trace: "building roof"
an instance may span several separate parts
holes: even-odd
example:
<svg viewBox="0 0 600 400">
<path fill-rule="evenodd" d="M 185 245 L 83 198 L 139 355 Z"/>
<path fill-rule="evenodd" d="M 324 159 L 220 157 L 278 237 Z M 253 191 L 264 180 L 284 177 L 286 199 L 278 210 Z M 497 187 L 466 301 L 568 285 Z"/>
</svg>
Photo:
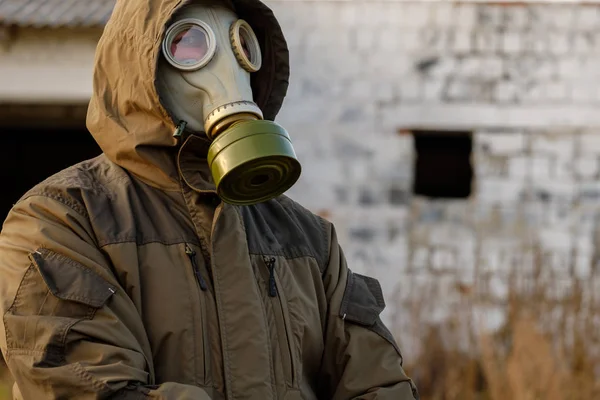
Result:
<svg viewBox="0 0 600 400">
<path fill-rule="evenodd" d="M 12 25 L 26 27 L 33 27 L 37 28 L 50 27 L 54 28 L 63 27 L 103 27 L 109 18 L 116 0 L 0 0 L 0 26 Z"/>
</svg>

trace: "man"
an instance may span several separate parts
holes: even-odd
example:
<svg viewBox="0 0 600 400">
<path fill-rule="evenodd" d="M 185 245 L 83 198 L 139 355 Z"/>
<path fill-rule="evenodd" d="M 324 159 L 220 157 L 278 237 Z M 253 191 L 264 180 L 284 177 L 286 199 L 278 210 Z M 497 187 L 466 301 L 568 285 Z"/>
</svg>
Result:
<svg viewBox="0 0 600 400">
<path fill-rule="evenodd" d="M 93 95 L 86 124 L 105 153 L 61 172 L 32 189 L 11 210 L 0 237 L 0 309 L 3 313 L 0 346 L 16 382 L 13 395 L 18 399 L 355 399 L 417 399 L 415 386 L 405 374 L 397 344 L 378 316 L 385 306 L 378 281 L 349 271 L 332 225 L 280 194 L 297 179 L 300 169 L 286 132 L 273 121 L 286 93 L 289 68 L 286 41 L 272 12 L 258 0 L 184 2 L 176 0 L 119 0 L 97 48 Z"/>
</svg>

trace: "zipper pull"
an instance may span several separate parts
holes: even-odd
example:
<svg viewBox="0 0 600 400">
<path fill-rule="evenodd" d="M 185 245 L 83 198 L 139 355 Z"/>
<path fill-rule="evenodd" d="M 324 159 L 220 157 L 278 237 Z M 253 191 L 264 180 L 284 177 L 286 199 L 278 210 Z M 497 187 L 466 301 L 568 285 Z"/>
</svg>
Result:
<svg viewBox="0 0 600 400">
<path fill-rule="evenodd" d="M 207 291 L 208 287 L 206 283 L 199 270 L 196 260 L 196 252 L 190 247 L 186 243 L 185 251 L 189 258 L 193 268 L 194 273 L 202 291 Z"/>
<path fill-rule="evenodd" d="M 265 257 L 265 263 L 266 263 L 269 270 L 269 296 L 272 297 L 276 297 L 277 295 L 277 290 L 274 271 L 276 259 L 273 257 L 269 258 L 271 259 Z"/>
</svg>

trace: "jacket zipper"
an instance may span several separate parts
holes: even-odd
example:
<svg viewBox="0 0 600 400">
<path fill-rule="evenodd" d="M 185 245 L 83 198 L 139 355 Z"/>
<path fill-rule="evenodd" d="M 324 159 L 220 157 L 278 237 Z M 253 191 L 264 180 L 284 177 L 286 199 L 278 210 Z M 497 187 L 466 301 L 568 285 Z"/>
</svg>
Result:
<svg viewBox="0 0 600 400">
<path fill-rule="evenodd" d="M 186 244 L 185 249 L 185 251 L 189 258 L 192 265 L 195 276 L 199 284 L 202 291 L 206 291 L 208 288 L 206 282 L 202 276 L 198 267 L 196 257 L 196 253 L 190 246 Z"/>
<path fill-rule="evenodd" d="M 273 311 L 279 315 L 275 315 L 275 319 L 281 321 L 281 324 L 279 337 L 284 339 L 283 347 L 280 345 L 284 365 L 283 366 L 287 372 L 290 385 L 295 385 L 295 365 L 290 338 L 291 334 L 289 324 L 284 311 L 284 307 L 282 295 L 278 294 L 275 271 L 276 261 L 275 257 L 264 256 L 263 259 L 268 270 L 268 296 L 272 299 Z M 287 354 L 287 361 L 285 355 Z"/>
<path fill-rule="evenodd" d="M 266 264 L 269 271 L 268 290 L 270 298 L 271 297 L 276 297 L 277 295 L 277 290 L 274 271 L 276 259 L 274 257 L 268 258 L 269 257 L 264 257 L 265 264 Z"/>
<path fill-rule="evenodd" d="M 211 361 L 210 359 L 211 355 L 208 350 L 209 342 L 209 335 L 207 323 L 207 309 L 206 302 L 203 298 L 203 296 L 199 296 L 201 311 L 201 324 L 203 343 L 202 345 L 203 351 L 202 355 L 203 359 L 204 371 L 203 375 L 204 379 L 204 385 L 210 385 L 212 380 L 210 374 L 211 374 L 210 367 Z M 196 254 L 197 254 L 187 243 L 185 246 L 185 252 L 190 260 L 193 270 L 193 272 L 200 287 L 202 292 L 206 292 L 208 290 L 208 286 L 201 273 L 197 263 Z"/>
</svg>

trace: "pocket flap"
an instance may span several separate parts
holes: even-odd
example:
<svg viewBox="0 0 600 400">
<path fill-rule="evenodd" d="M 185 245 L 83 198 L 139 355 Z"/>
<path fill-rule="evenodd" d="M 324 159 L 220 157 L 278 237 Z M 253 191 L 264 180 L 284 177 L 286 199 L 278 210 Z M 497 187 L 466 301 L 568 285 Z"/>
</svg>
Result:
<svg viewBox="0 0 600 400">
<path fill-rule="evenodd" d="M 52 294 L 58 298 L 84 304 L 95 308 L 99 308 L 105 305 L 108 300 L 116 291 L 116 287 L 112 285 L 104 278 L 92 270 L 77 262 L 69 258 L 46 249 L 40 249 L 30 255 L 30 259 L 37 268 L 39 272 Z"/>
<path fill-rule="evenodd" d="M 353 273 L 349 270 L 349 274 L 340 312 L 340 316 L 347 321 L 364 326 L 368 329 L 376 333 L 389 342 L 394 347 L 400 358 L 402 364 L 402 356 L 399 348 L 393 336 L 387 327 L 383 323 L 379 317 L 381 313 L 385 308 L 385 303 L 382 290 L 379 281 L 373 278 Z"/>
<path fill-rule="evenodd" d="M 347 283 L 340 310 L 340 316 L 352 322 L 366 326 L 373 326 L 381 313 L 385 308 L 385 303 L 381 287 L 379 281 L 373 278 L 348 271 L 348 276 Z"/>
</svg>

